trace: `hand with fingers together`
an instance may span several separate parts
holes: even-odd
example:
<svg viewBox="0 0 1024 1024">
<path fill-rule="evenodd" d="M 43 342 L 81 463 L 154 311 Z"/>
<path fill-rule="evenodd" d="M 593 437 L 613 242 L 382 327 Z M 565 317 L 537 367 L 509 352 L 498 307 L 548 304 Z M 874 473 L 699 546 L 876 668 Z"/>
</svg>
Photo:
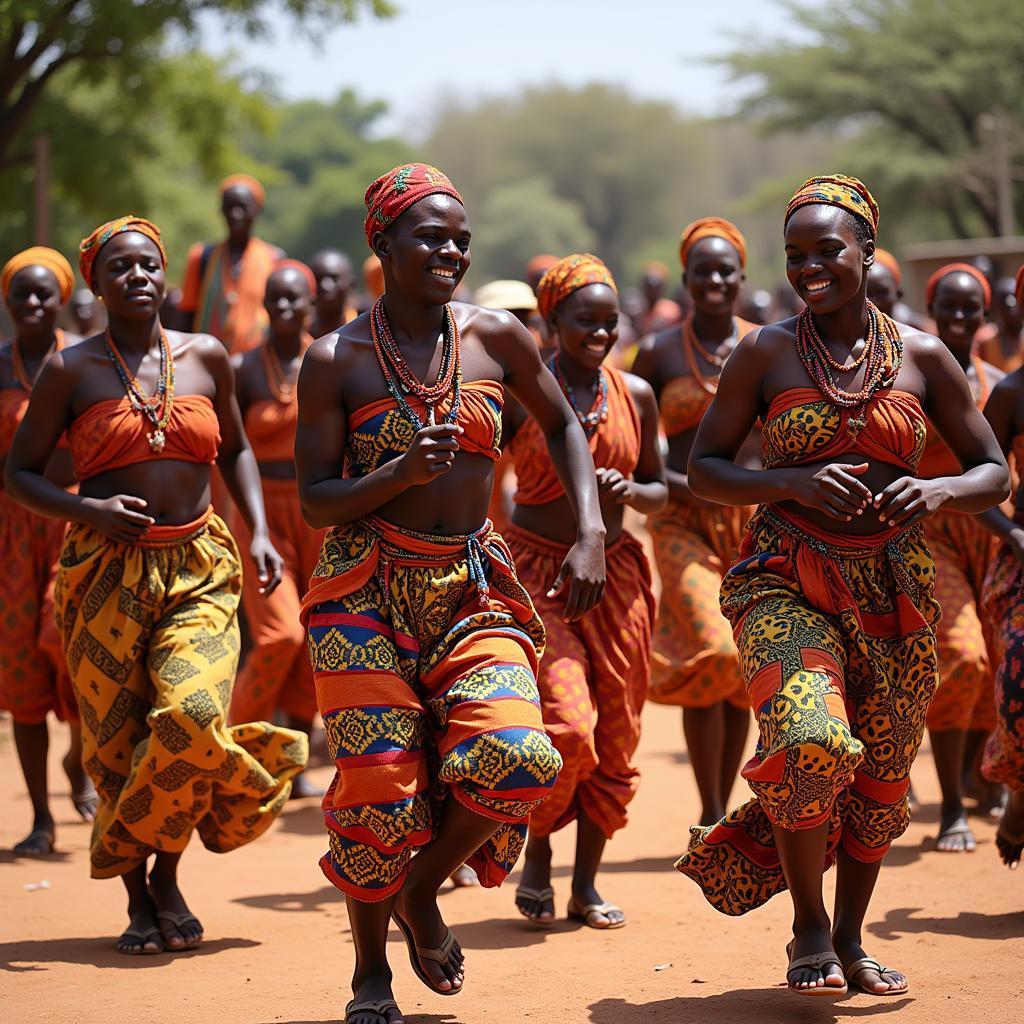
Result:
<svg viewBox="0 0 1024 1024">
<path fill-rule="evenodd" d="M 838 521 L 847 522 L 860 515 L 875 499 L 868 487 L 859 478 L 869 469 L 869 463 L 852 464 L 830 463 L 797 467 L 791 471 L 790 492 L 793 499 L 806 507 L 819 511 Z"/>
<path fill-rule="evenodd" d="M 879 520 L 891 527 L 908 528 L 939 510 L 951 496 L 946 485 L 946 478 L 926 479 L 904 476 L 894 481 L 872 499 L 872 505 L 878 512 Z"/>
<path fill-rule="evenodd" d="M 569 585 L 563 616 L 565 622 L 574 622 L 600 603 L 604 595 L 606 566 L 603 538 L 581 538 L 574 543 L 562 564 L 557 578 L 547 593 L 548 598 L 555 597 Z"/>
</svg>

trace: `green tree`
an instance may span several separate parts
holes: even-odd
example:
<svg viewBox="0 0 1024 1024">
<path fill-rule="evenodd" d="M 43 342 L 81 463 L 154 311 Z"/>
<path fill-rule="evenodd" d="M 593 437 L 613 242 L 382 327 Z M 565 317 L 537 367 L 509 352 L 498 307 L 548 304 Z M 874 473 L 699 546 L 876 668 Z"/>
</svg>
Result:
<svg viewBox="0 0 1024 1024">
<path fill-rule="evenodd" d="M 783 3 L 803 29 L 799 41 L 768 42 L 759 37 L 723 59 L 740 80 L 754 80 L 754 89 L 741 104 L 741 114 L 759 118 L 768 129 L 827 129 L 840 143 L 846 169 L 866 179 L 898 221 L 914 223 L 915 233 L 1000 234 L 1000 178 L 1005 186 L 1007 165 L 1024 164 L 1024 21 L 1019 0 L 851 0 L 845 6 Z M 1017 189 L 1016 220 L 1024 224 L 1024 191 Z"/>
</svg>

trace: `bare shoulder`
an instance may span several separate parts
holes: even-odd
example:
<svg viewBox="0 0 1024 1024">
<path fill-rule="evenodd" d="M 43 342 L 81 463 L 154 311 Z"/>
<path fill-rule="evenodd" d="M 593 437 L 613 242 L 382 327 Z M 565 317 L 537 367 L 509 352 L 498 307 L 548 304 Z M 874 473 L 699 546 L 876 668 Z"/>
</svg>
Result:
<svg viewBox="0 0 1024 1024">
<path fill-rule="evenodd" d="M 928 361 L 938 360 L 949 354 L 947 348 L 940 339 L 911 325 L 897 322 L 905 354 L 909 354 L 914 360 L 923 360 L 926 365 Z"/>
<path fill-rule="evenodd" d="M 80 338 L 75 343 L 65 345 L 59 352 L 55 352 L 47 361 L 47 365 L 64 372 L 77 374 L 93 364 L 97 358 L 108 359 L 105 334 L 97 334 L 91 336 Z"/>
<path fill-rule="evenodd" d="M 364 313 L 348 324 L 344 325 L 314 341 L 303 357 L 303 369 L 308 365 L 316 368 L 318 372 L 346 372 L 373 351 L 372 340 L 369 333 L 369 316 Z"/>
<path fill-rule="evenodd" d="M 638 343 L 639 352 L 648 354 L 656 358 L 666 352 L 677 348 L 680 342 L 680 326 L 677 324 L 643 336 Z"/>
<path fill-rule="evenodd" d="M 630 396 L 636 403 L 655 403 L 655 397 L 653 389 L 648 381 L 633 373 L 621 371 L 621 375 Z"/>
<path fill-rule="evenodd" d="M 455 302 L 451 305 L 461 332 L 466 333 L 470 331 L 485 344 L 492 343 L 499 344 L 521 341 L 525 338 L 532 338 L 527 330 L 513 314 L 505 310 L 492 309 L 471 304 Z"/>
</svg>

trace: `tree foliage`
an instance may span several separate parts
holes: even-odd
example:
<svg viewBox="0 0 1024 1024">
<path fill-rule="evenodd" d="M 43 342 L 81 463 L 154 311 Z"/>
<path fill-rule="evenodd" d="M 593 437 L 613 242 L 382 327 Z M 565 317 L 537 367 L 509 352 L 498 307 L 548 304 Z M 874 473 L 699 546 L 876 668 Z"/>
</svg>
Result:
<svg viewBox="0 0 1024 1024">
<path fill-rule="evenodd" d="M 847 169 L 864 177 L 886 202 L 904 218 L 917 214 L 920 230 L 931 233 L 998 234 L 996 132 L 1002 132 L 1015 166 L 1024 165 L 1024 21 L 1018 0 L 851 0 L 843 5 L 790 2 L 783 4 L 804 30 L 800 41 L 772 42 L 752 38 L 724 60 L 739 79 L 754 81 L 754 89 L 741 106 L 741 113 L 759 118 L 768 129 L 826 129 L 842 142 Z M 1024 193 L 1017 188 L 1017 223 L 1024 223 Z"/>
</svg>

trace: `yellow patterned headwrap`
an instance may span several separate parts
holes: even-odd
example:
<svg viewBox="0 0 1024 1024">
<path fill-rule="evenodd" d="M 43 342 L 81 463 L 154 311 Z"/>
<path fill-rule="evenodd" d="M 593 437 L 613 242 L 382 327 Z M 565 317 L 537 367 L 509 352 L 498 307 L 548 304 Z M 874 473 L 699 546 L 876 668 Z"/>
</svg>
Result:
<svg viewBox="0 0 1024 1024">
<path fill-rule="evenodd" d="M 728 220 L 716 217 L 705 217 L 691 223 L 682 232 L 680 243 L 680 260 L 684 270 L 689 253 L 697 242 L 708 237 L 716 237 L 724 239 L 735 247 L 739 255 L 741 268 L 745 270 L 747 254 L 746 240 L 738 228 Z"/>
<path fill-rule="evenodd" d="M 74 275 L 71 265 L 62 254 L 52 248 L 41 246 L 34 246 L 20 252 L 9 259 L 0 272 L 0 292 L 6 301 L 13 278 L 21 270 L 31 266 L 40 266 L 52 272 L 57 279 L 60 290 L 60 300 L 62 304 L 69 299 L 74 287 Z"/>
<path fill-rule="evenodd" d="M 537 288 L 538 311 L 545 320 L 555 308 L 571 294 L 581 288 L 593 284 L 605 284 L 617 293 L 617 289 L 613 276 L 605 264 L 597 257 L 586 253 L 569 255 L 558 261 L 542 277 Z"/>
<path fill-rule="evenodd" d="M 786 222 L 799 207 L 811 204 L 825 204 L 840 207 L 863 219 L 871 228 L 872 236 L 877 235 L 879 216 L 878 205 L 868 189 L 859 179 L 840 174 L 811 177 L 798 189 L 789 202 L 786 212 Z"/>
<path fill-rule="evenodd" d="M 124 232 L 133 231 L 146 235 L 158 246 L 165 268 L 167 264 L 167 255 L 162 242 L 159 228 L 148 220 L 132 215 L 126 215 L 99 226 L 79 244 L 79 269 L 86 284 L 92 287 L 92 272 L 95 261 L 103 246 L 114 236 Z"/>
</svg>

